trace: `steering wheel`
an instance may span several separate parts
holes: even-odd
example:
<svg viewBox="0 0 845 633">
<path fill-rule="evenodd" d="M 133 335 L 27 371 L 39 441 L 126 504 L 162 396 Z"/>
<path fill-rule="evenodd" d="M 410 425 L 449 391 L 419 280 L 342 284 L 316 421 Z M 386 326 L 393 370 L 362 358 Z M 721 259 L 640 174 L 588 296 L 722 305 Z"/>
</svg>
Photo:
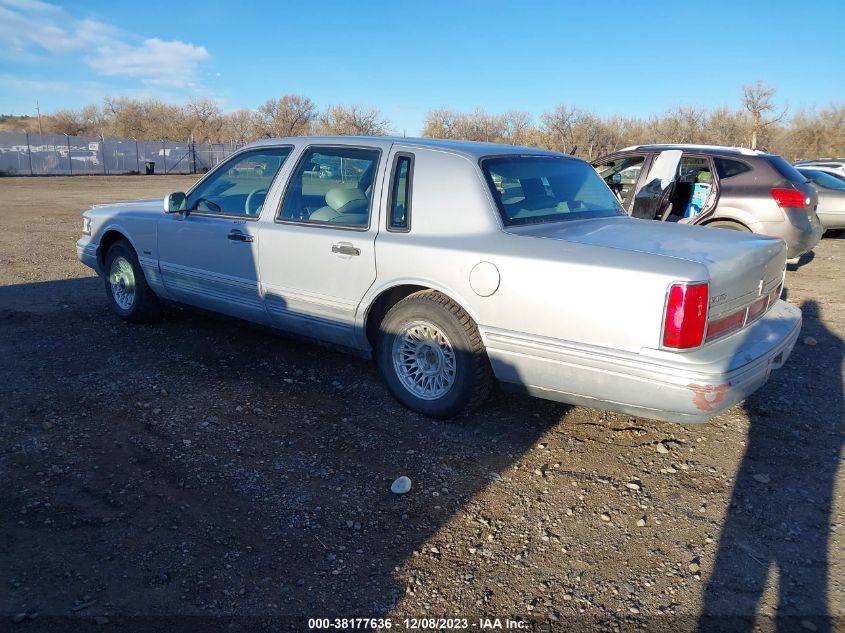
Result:
<svg viewBox="0 0 845 633">
<path fill-rule="evenodd" d="M 268 192 L 268 188 L 260 188 L 251 192 L 247 197 L 245 203 L 245 213 L 248 215 L 259 215 Z"/>
</svg>

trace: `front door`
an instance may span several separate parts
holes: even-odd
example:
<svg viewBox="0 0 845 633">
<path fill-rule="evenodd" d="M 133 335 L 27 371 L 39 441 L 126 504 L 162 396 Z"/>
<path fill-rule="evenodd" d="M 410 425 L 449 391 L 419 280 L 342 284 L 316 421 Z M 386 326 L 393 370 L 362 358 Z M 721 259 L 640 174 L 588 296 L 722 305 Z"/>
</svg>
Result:
<svg viewBox="0 0 845 633">
<path fill-rule="evenodd" d="M 681 150 L 667 150 L 660 153 L 652 163 L 643 185 L 635 195 L 631 211 L 633 217 L 645 219 L 661 219 L 664 207 L 669 204 L 669 199 L 672 193 L 677 172 L 682 153 Z"/>
<path fill-rule="evenodd" d="M 285 330 L 339 345 L 354 346 L 354 324 L 357 307 L 376 277 L 374 242 L 378 229 L 378 202 L 382 180 L 381 149 L 374 147 L 336 146 L 311 146 L 305 150 L 288 183 L 274 223 L 263 222 L 260 231 L 261 248 L 259 253 L 262 289 L 267 310 L 276 325 Z"/>
<path fill-rule="evenodd" d="M 594 164 L 595 169 L 617 197 L 625 210 L 630 214 L 635 193 L 637 192 L 642 170 L 647 156 L 643 154 L 627 155 L 610 159 Z"/>
<path fill-rule="evenodd" d="M 291 147 L 266 147 L 242 152 L 217 168 L 186 195 L 185 212 L 165 215 L 158 222 L 159 265 L 164 285 L 174 298 L 185 303 L 262 323 L 269 321 L 259 289 L 257 268 L 259 233 L 256 228 L 266 194 L 279 168 L 291 151 Z"/>
</svg>

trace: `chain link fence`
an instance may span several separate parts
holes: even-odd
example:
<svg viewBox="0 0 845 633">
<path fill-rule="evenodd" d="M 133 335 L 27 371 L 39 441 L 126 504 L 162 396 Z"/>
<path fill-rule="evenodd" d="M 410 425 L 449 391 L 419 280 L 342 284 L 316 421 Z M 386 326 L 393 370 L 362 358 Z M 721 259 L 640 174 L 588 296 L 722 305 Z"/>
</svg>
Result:
<svg viewBox="0 0 845 633">
<path fill-rule="evenodd" d="M 233 144 L 203 144 L 187 142 L 159 141 L 139 141 L 128 139 L 105 139 L 96 137 L 0 132 L 0 176 L 84 175 L 139 174 L 190 174 L 203 173 L 214 167 L 240 147 Z"/>
</svg>

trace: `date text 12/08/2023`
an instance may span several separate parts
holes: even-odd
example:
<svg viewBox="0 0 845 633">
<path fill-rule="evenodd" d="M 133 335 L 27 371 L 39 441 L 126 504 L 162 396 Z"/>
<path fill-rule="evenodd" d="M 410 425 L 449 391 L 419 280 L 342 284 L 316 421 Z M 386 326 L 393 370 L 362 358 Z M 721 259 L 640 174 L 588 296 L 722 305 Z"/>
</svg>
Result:
<svg viewBox="0 0 845 633">
<path fill-rule="evenodd" d="M 465 630 L 469 629 L 486 630 L 525 630 L 529 628 L 527 621 L 518 619 L 491 617 L 487 617 L 472 621 L 467 618 L 405 618 L 395 622 L 390 618 L 308 618 L 308 630 L 354 630 L 358 629 L 367 630 L 436 630 Z"/>
</svg>

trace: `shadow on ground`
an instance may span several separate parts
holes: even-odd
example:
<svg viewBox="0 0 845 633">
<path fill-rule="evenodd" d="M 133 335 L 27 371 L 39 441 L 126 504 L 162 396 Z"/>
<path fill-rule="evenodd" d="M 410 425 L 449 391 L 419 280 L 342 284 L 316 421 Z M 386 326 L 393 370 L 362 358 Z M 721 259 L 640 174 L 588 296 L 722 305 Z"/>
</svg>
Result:
<svg viewBox="0 0 845 633">
<path fill-rule="evenodd" d="M 843 341 L 821 323 L 818 303 L 809 300 L 801 306 L 804 318 L 802 337 L 811 336 L 817 343 L 813 346 L 799 344 L 785 369 L 771 375 L 772 387 L 750 398 L 745 405 L 750 421 L 746 452 L 738 471 L 712 574 L 706 588 L 701 630 L 712 631 L 755 631 L 754 613 L 758 612 L 767 584 L 777 586 L 777 604 L 767 605 L 774 611 L 777 630 L 829 631 L 835 628 L 829 617 L 828 590 L 829 575 L 828 554 L 834 486 L 845 440 L 845 411 L 842 388 Z M 821 395 L 830 405 L 823 410 L 810 407 Z M 772 393 L 779 393 L 778 399 L 783 406 L 770 406 Z M 775 411 L 789 411 L 791 415 L 775 415 Z M 794 379 L 800 373 L 804 380 Z"/>
<path fill-rule="evenodd" d="M 133 327 L 109 314 L 99 279 L 86 278 L 0 288 L 0 467 L 16 479 L 0 493 L 0 559 L 11 589 L 0 601 L 0 612 L 40 616 L 27 624 L 51 628 L 62 614 L 219 616 L 320 615 L 380 616 L 394 607 L 405 589 L 396 583 L 394 571 L 559 420 L 566 407 L 520 396 L 500 395 L 467 420 L 448 423 L 427 420 L 400 407 L 383 387 L 371 363 L 279 337 L 237 321 L 172 309 L 160 323 Z M 413 492 L 401 497 L 390 494 L 390 483 L 401 474 L 412 478 Z"/>
</svg>

